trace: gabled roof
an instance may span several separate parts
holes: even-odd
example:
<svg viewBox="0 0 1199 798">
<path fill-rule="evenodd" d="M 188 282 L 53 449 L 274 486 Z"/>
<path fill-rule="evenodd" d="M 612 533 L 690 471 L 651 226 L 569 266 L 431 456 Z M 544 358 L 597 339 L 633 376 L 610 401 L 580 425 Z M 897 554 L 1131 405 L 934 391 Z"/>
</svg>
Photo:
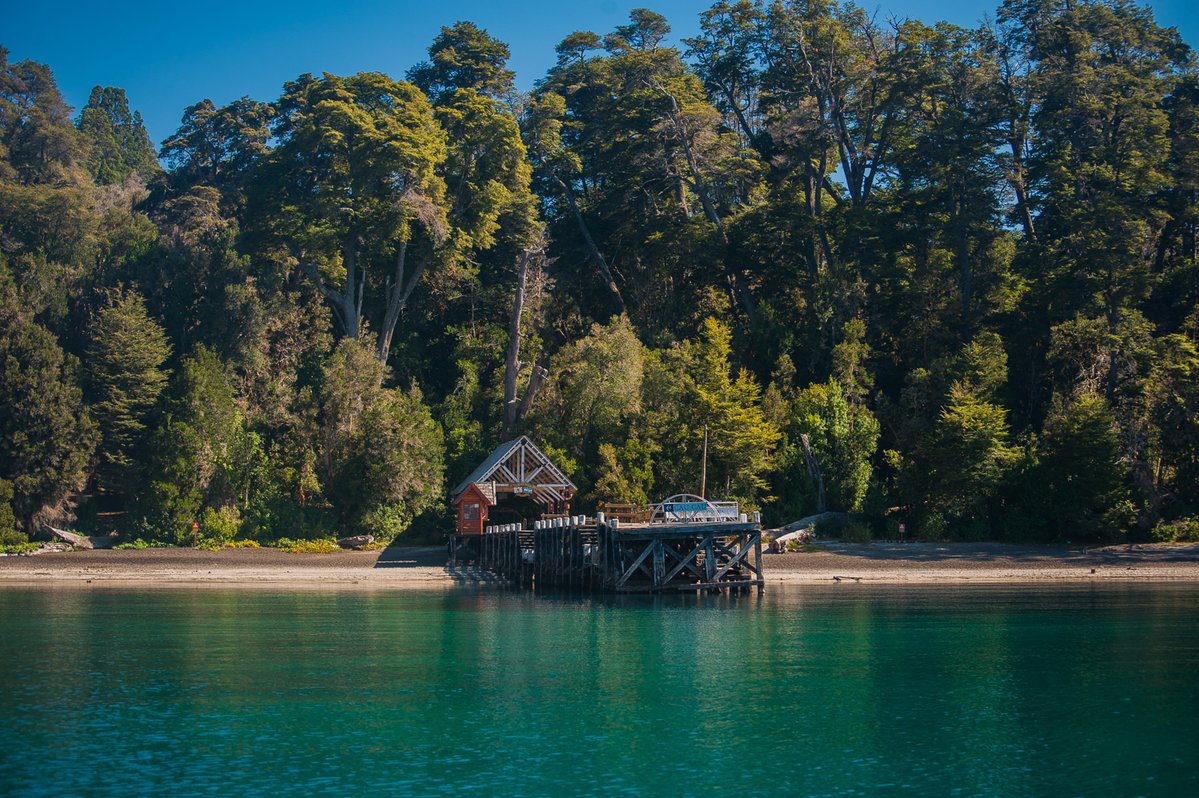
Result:
<svg viewBox="0 0 1199 798">
<path fill-rule="evenodd" d="M 549 479 L 537 479 L 538 484 L 552 484 L 575 489 L 575 485 L 554 465 L 547 456 L 531 442 L 527 435 L 501 444 L 461 483 L 451 492 L 455 498 L 472 483 L 493 482 L 497 472 L 504 468 L 505 462 L 520 449 L 524 448 L 524 456 L 521 460 L 522 467 L 526 464 L 535 466 L 534 470 L 518 474 L 508 473 L 502 481 L 506 483 L 510 481 L 506 476 L 514 476 L 519 480 L 532 481 L 543 474 Z"/>
</svg>

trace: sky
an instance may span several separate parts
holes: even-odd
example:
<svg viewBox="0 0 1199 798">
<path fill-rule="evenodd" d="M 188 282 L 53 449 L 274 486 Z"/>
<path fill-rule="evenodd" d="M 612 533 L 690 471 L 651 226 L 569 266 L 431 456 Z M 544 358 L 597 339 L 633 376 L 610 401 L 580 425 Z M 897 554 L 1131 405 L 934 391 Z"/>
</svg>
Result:
<svg viewBox="0 0 1199 798">
<path fill-rule="evenodd" d="M 96 84 L 125 88 L 131 107 L 141 112 L 151 137 L 157 144 L 177 130 L 184 108 L 208 97 L 219 105 L 245 95 L 268 102 L 278 97 L 285 82 L 305 73 L 350 74 L 361 71 L 381 71 L 398 78 L 426 56 L 427 48 L 442 26 L 470 19 L 510 45 L 518 87 L 527 90 L 554 64 L 554 46 L 573 30 L 590 30 L 603 34 L 626 22 L 631 8 L 647 7 L 665 16 L 673 27 L 675 40 L 697 33 L 699 13 L 712 5 L 713 0 L 448 0 L 429 2 L 370 0 L 209 1 L 193 3 L 46 0 L 42 2 L 12 2 L 0 22 L 0 45 L 8 48 L 10 61 L 30 59 L 50 66 L 67 101 L 78 110 Z M 999 6 L 999 0 L 857 0 L 881 20 L 909 17 L 929 22 L 943 20 L 971 27 Z M 1159 24 L 1177 27 L 1186 42 L 1199 47 L 1199 12 L 1194 0 L 1150 0 Z"/>
</svg>

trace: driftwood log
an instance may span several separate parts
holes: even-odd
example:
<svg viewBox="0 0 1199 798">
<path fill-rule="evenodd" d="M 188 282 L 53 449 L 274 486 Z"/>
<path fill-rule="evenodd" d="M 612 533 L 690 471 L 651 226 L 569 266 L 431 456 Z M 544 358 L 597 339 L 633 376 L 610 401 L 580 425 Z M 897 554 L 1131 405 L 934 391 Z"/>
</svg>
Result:
<svg viewBox="0 0 1199 798">
<path fill-rule="evenodd" d="M 346 549 L 354 549 L 356 550 L 373 543 L 375 538 L 371 535 L 359 535 L 357 536 L 352 536 L 339 539 L 336 542 L 339 547 Z"/>
<path fill-rule="evenodd" d="M 832 511 L 827 511 L 804 517 L 779 528 L 770 531 L 776 540 L 785 535 L 815 526 L 832 522 L 843 524 L 848 523 L 850 517 L 848 513 Z"/>
<path fill-rule="evenodd" d="M 76 533 L 46 525 L 45 530 L 55 539 L 59 540 L 79 549 L 103 549 L 112 548 L 117 539 L 115 535 L 101 536 L 84 536 Z"/>
</svg>

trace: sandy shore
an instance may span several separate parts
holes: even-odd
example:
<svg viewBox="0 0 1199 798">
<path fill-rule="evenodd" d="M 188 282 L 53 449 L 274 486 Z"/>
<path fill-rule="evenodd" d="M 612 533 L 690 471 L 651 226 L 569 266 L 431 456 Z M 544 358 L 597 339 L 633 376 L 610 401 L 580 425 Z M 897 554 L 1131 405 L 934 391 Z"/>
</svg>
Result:
<svg viewBox="0 0 1199 798">
<path fill-rule="evenodd" d="M 496 580 L 472 567 L 447 568 L 442 546 L 324 554 L 292 554 L 272 549 L 230 549 L 214 552 L 186 549 L 152 549 L 137 551 L 76 551 L 21 557 L 0 557 L 0 587 L 21 585 L 177 587 L 196 586 L 230 586 L 292 588 L 446 589 L 461 585 L 482 585 Z M 767 583 L 813 584 L 848 583 L 904 584 L 1199 580 L 1199 544 L 1121 546 L 1093 548 L 985 544 L 879 543 L 865 545 L 825 542 L 801 552 L 763 555 Z"/>
</svg>

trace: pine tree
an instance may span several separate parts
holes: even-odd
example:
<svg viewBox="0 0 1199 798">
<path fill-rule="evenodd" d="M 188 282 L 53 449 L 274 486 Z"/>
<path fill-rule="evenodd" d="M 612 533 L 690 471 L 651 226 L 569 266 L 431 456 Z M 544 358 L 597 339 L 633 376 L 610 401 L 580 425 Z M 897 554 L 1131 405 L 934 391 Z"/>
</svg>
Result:
<svg viewBox="0 0 1199 798">
<path fill-rule="evenodd" d="M 1111 540 L 1121 538 L 1126 531 L 1133 514 L 1126 483 L 1126 470 L 1120 461 L 1120 447 L 1114 418 L 1105 400 L 1093 394 L 1083 394 L 1070 401 L 1056 400 L 1037 448 L 1038 461 L 1033 488 L 1039 495 L 1047 537 L 1075 541 L 1082 539 Z"/>
<path fill-rule="evenodd" d="M 95 86 L 79 117 L 78 128 L 88 142 L 86 164 L 97 184 L 104 185 L 119 183 L 131 174 L 137 173 L 146 178 L 158 169 L 155 150 L 138 111 L 131 112 L 124 90 L 119 88 Z"/>
<path fill-rule="evenodd" d="M 135 490 L 145 461 L 143 446 L 160 395 L 167 384 L 168 372 L 164 364 L 170 353 L 170 346 L 161 326 L 149 316 L 142 297 L 134 291 L 119 291 L 112 294 L 91 325 L 87 352 L 86 381 L 92 411 L 100 428 L 101 440 L 98 452 L 97 483 L 102 490 L 115 493 L 125 493 Z"/>
<path fill-rule="evenodd" d="M 1017 452 L 1009 443 L 1007 412 L 1003 407 L 983 399 L 963 385 L 955 383 L 951 388 L 947 404 L 940 413 L 929 440 L 926 460 L 929 471 L 925 510 L 926 517 L 934 527 L 942 522 L 935 520 L 939 515 L 952 531 L 973 536 L 985 535 L 990 529 L 990 506 L 1016 462 Z"/>
</svg>

